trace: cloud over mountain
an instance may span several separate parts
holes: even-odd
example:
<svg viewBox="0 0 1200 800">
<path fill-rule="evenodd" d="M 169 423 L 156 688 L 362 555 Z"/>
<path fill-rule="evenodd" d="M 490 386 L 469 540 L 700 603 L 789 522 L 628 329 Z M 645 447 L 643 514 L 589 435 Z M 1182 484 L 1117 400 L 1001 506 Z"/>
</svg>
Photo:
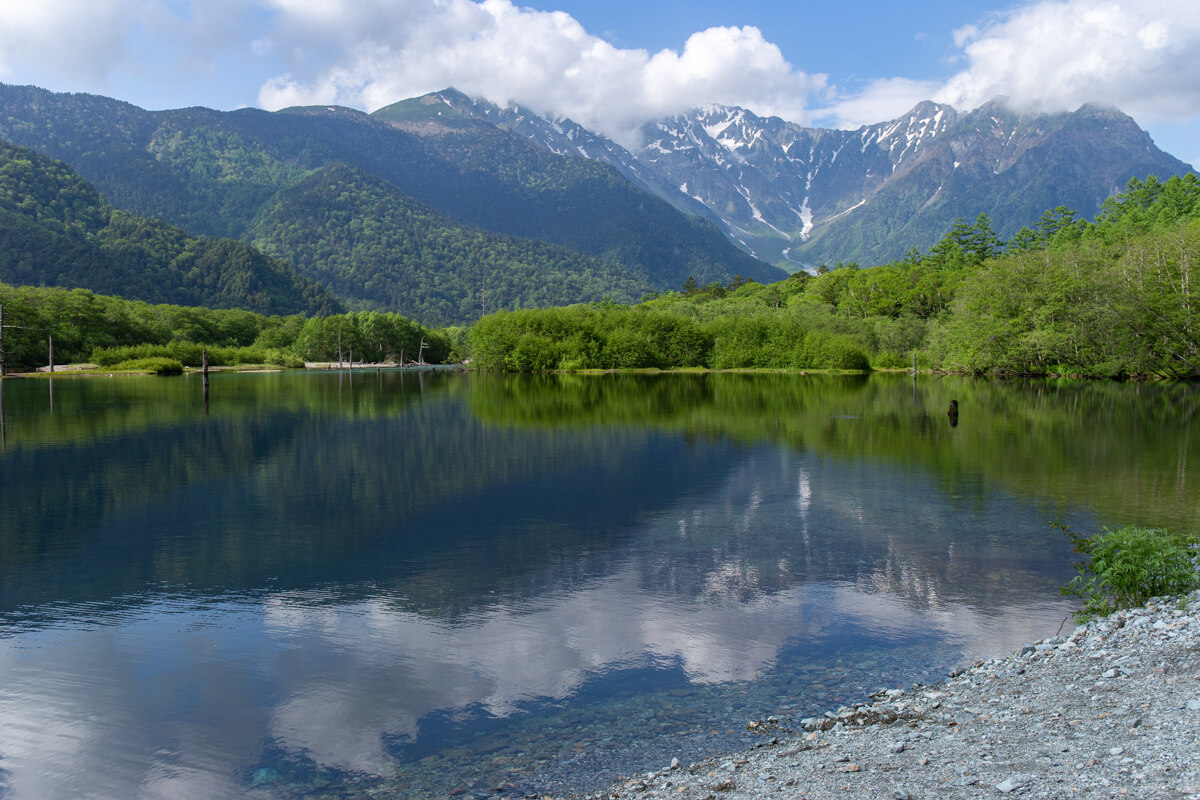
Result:
<svg viewBox="0 0 1200 800">
<path fill-rule="evenodd" d="M 1089 101 L 1102 101 L 1139 116 L 1166 118 L 1192 117 L 1200 111 L 1200 8 L 1193 0 L 1123 0 L 1098 3 L 1090 0 L 1030 4 L 978 26 L 967 26 L 954 33 L 969 65 L 946 83 L 936 98 L 960 107 L 974 107 L 997 95 L 1007 95 L 1014 106 L 1050 111 L 1071 109 Z"/>
<path fill-rule="evenodd" d="M 1197 120 L 1200 108 L 1200 5 L 1190 0 L 1039 0 L 1008 8 L 954 31 L 943 78 L 883 73 L 851 88 L 820 73 L 822 64 L 794 64 L 760 28 L 749 26 L 710 27 L 694 32 L 678 46 L 654 52 L 618 46 L 588 30 L 568 13 L 534 10 L 506 0 L 47 0 L 10 6 L 0 29 L 0 81 L 18 76 L 102 93 L 120 79 L 153 82 L 163 102 L 193 103 L 196 86 L 236 80 L 246 99 L 271 109 L 296 104 L 343 104 L 368 110 L 448 86 L 501 103 L 515 101 L 536 111 L 566 114 L 587 127 L 629 143 L 642 122 L 710 103 L 737 105 L 800 123 L 853 127 L 895 117 L 920 100 L 932 98 L 967 110 L 1001 94 L 1020 107 L 1051 111 L 1096 101 L 1121 107 L 1143 120 Z M 852 47 L 854 29 L 836 31 Z M 810 36 L 836 35 L 814 28 Z"/>
<path fill-rule="evenodd" d="M 558 112 L 618 139 L 627 139 L 643 121 L 705 103 L 720 102 L 747 104 L 792 119 L 807 120 L 806 101 L 811 93 L 824 87 L 825 77 L 806 74 L 789 65 L 778 48 L 753 27 L 715 27 L 692 34 L 681 51 L 665 50 L 652 54 L 642 49 L 620 49 L 589 33 L 568 14 L 519 8 L 508 0 L 449 0 L 434 5 L 424 0 L 323 0 L 271 0 L 280 14 L 272 43 L 291 54 L 286 60 L 294 71 L 266 82 L 258 96 L 266 109 L 298 104 L 339 103 L 372 109 L 400 99 L 449 86 L 502 103 L 513 100 L 540 112 Z M 331 56 L 325 66 L 314 71 L 304 63 L 312 50 Z"/>
</svg>

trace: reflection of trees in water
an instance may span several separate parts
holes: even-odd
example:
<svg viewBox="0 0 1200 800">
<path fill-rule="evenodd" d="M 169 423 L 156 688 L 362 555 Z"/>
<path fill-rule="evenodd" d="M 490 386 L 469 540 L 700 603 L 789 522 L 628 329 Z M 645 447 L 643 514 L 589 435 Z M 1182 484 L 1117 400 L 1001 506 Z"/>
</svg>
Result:
<svg viewBox="0 0 1200 800">
<path fill-rule="evenodd" d="M 569 585 L 592 578 L 597 565 L 579 554 L 608 554 L 636 520 L 692 484 L 720 473 L 726 460 L 714 454 L 681 461 L 681 444 L 642 430 L 578 432 L 497 428 L 478 422 L 446 388 L 462 376 L 430 376 L 423 398 L 415 381 L 378 386 L 371 376 L 357 377 L 353 400 L 343 391 L 339 415 L 336 383 L 309 375 L 316 388 L 306 399 L 279 393 L 269 381 L 235 381 L 241 396 L 218 383 L 212 417 L 161 421 L 143 396 L 136 422 L 121 390 L 112 399 L 118 420 L 93 423 L 105 433 L 81 437 L 79 444 L 33 447 L 28 441 L 0 465 L 6 483 L 24 502 L 6 507 L 0 545 L 7 570 L 24 569 L 20 580 L 5 581 L 5 607 L 51 599 L 79 601 L 134 594 L 148 583 L 253 591 L 336 583 L 343 594 L 389 589 L 403 606 L 450 618 L 500 595 L 535 595 L 546 589 L 544 567 Z"/>
<path fill-rule="evenodd" d="M 706 603 L 740 604 L 803 584 L 848 584 L 863 592 L 884 593 L 905 599 L 912 609 L 927 609 L 952 601 L 984 607 L 997 602 L 1007 603 L 1025 587 L 1041 593 L 1063 581 L 1069 546 L 1055 538 L 1032 509 L 1014 507 L 1010 499 L 999 495 L 962 508 L 942 494 L 928 477 L 905 468 L 878 464 L 867 467 L 845 460 L 798 456 L 780 458 L 775 450 L 748 453 L 722 487 L 705 498 L 697 498 L 636 539 L 642 553 L 643 585 Z"/>
<path fill-rule="evenodd" d="M 637 423 L 681 430 L 690 437 L 717 438 L 742 443 L 771 441 L 827 456 L 882 459 L 927 470 L 949 495 L 979 498 L 982 491 L 999 489 L 1054 505 L 1079 502 L 1097 509 L 1103 519 L 1200 528 L 1200 509 L 1191 499 L 1198 491 L 1187 463 L 1200 463 L 1200 440 L 1189 431 L 1200 410 L 1200 387 L 1189 384 L 921 378 L 914 387 L 910 377 L 898 375 L 844 376 L 752 374 L 665 374 L 492 378 L 471 408 L 483 419 L 503 424 L 564 425 Z M 959 400 L 960 425 L 951 429 L 944 414 L 951 398 Z"/>
<path fill-rule="evenodd" d="M 215 376 L 211 417 L 203 419 L 194 381 L 71 381 L 57 388 L 54 417 L 41 410 L 44 396 L 9 392 L 10 445 L 0 466 L 6 491 L 22 499 L 1 511 L 0 562 L 23 577 L 3 582 L 3 608 L 50 598 L 105 599 L 138 591 L 149 582 L 256 590 L 268 585 L 301 588 L 334 582 L 351 595 L 357 582 L 387 591 L 400 607 L 451 619 L 502 596 L 519 600 L 616 573 L 639 550 L 646 588 L 708 603 L 740 603 L 807 582 L 836 581 L 900 596 L 921 609 L 954 597 L 985 606 L 1014 587 L 1046 583 L 1040 550 L 1012 525 L 1002 491 L 1037 499 L 1034 540 L 1061 545 L 1042 524 L 1084 504 L 1117 521 L 1151 521 L 1200 514 L 1192 503 L 1177 502 L 1195 483 L 1186 470 L 1198 394 L 1193 387 L 921 380 L 914 405 L 911 383 L 903 377 L 738 375 L 465 376 L 355 375 L 353 385 L 329 375 Z M 960 400 L 962 423 L 951 430 L 942 414 L 949 393 Z M 791 452 L 771 462 L 754 445 L 785 443 Z"/>
</svg>

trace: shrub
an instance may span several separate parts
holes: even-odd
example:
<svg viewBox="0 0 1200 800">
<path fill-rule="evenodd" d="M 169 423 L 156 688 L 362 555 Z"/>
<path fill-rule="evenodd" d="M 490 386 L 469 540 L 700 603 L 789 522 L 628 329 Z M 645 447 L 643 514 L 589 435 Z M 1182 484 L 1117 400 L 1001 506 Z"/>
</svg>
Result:
<svg viewBox="0 0 1200 800">
<path fill-rule="evenodd" d="M 1079 575 L 1059 591 L 1064 595 L 1079 597 L 1084 600 L 1084 607 L 1074 615 L 1081 623 L 1093 617 L 1107 615 L 1118 609 L 1140 606 L 1153 597 L 1186 593 L 1200 587 L 1200 570 L 1197 565 L 1199 541 L 1195 538 L 1173 533 L 1161 528 L 1126 527 L 1115 530 L 1105 529 L 1090 538 L 1076 533 L 1067 526 L 1056 525 L 1069 537 L 1076 552 L 1087 556 L 1087 560 L 1074 566 Z"/>
<path fill-rule="evenodd" d="M 182 374 L 184 370 L 183 364 L 176 360 L 162 357 L 149 357 L 123 361 L 113 364 L 109 368 L 115 371 L 144 372 L 165 376 Z"/>
<path fill-rule="evenodd" d="M 176 340 L 164 345 L 145 344 L 125 347 L 98 348 L 93 351 L 90 361 L 100 366 L 110 368 L 120 363 L 134 360 L 158 358 L 173 360 L 190 367 L 201 367 L 204 345 L 182 340 Z M 303 366 L 303 361 L 288 352 L 255 346 L 237 347 L 210 345 L 207 349 L 210 366 L 234 366 L 246 364 L 272 364 L 284 366 Z"/>
</svg>

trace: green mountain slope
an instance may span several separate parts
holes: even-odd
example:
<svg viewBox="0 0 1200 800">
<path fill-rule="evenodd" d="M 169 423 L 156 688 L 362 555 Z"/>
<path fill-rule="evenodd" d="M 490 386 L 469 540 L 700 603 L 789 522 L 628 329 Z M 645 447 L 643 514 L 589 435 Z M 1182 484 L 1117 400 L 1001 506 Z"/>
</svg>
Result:
<svg viewBox="0 0 1200 800">
<path fill-rule="evenodd" d="M 91 96 L 56 94 L 31 87 L 0 86 L 0 136 L 63 160 L 77 168 L 114 206 L 156 217 L 201 233 L 250 240 L 264 236 L 263 220 L 277 216 L 276 204 L 317 170 L 342 162 L 471 228 L 452 237 L 467 245 L 478 228 L 554 243 L 607 263 L 608 270 L 593 271 L 595 279 L 621 276 L 601 293 L 625 297 L 635 283 L 654 289 L 677 288 L 689 275 L 701 282 L 730 279 L 737 274 L 769 282 L 785 273 L 741 253 L 710 224 L 686 217 L 662 201 L 639 190 L 607 166 L 545 152 L 523 139 L 490 125 L 474 125 L 452 137 L 418 135 L 387 120 L 336 107 L 293 109 L 272 113 L 249 109 L 226 113 L 202 109 L 149 112 L 119 102 Z M 314 273 L 340 271 L 345 295 L 385 308 L 394 290 L 353 274 L 357 268 L 351 249 L 386 249 L 387 236 L 368 242 L 363 231 L 346 231 L 329 239 L 319 258 L 333 260 L 337 268 L 312 264 L 313 250 L 305 254 Z M 290 244 L 298 239 L 280 236 L 274 254 L 291 259 Z M 591 298 L 570 293 L 548 298 L 548 302 L 567 303 Z M 500 304 L 522 305 L 523 294 L 496 298 Z M 467 288 L 458 287 L 459 300 L 448 299 L 445 308 L 459 307 Z M 546 282 L 572 292 L 575 279 Z M 463 252 L 454 257 L 463 263 L 479 256 Z"/>
<path fill-rule="evenodd" d="M 248 234 L 267 253 L 286 254 L 301 272 L 328 287 L 353 304 L 391 309 L 436 324 L 477 317 L 497 308 L 547 306 L 568 298 L 578 301 L 598 301 L 608 297 L 621 302 L 634 301 L 652 289 L 645 280 L 607 262 L 585 257 L 562 247 L 463 226 L 404 195 L 392 185 L 348 165 L 340 163 L 321 168 L 279 194 L 266 214 L 259 217 Z"/>
<path fill-rule="evenodd" d="M 0 143 L 0 280 L 11 284 L 75 287 L 151 302 L 247 309 L 266 314 L 334 313 L 342 307 L 325 288 L 296 274 L 288 266 L 234 240 L 197 238 L 165 223 L 127 213 L 106 204 L 92 186 L 66 165 L 23 148 Z"/>
<path fill-rule="evenodd" d="M 690 276 L 702 283 L 718 280 L 725 282 L 737 274 L 763 282 L 782 279 L 787 273 L 751 257 L 736 247 L 708 220 L 683 215 L 664 200 L 639 189 L 607 163 L 555 154 L 520 136 L 484 121 L 464 118 L 445 103 L 432 104 L 419 97 L 377 110 L 372 116 L 420 139 L 430 156 L 456 166 L 460 177 L 454 181 L 430 185 L 419 196 L 485 228 L 550 241 L 620 265 L 644 275 L 658 289 L 676 289 Z M 506 203 L 495 203 L 490 198 L 507 194 Z"/>
</svg>

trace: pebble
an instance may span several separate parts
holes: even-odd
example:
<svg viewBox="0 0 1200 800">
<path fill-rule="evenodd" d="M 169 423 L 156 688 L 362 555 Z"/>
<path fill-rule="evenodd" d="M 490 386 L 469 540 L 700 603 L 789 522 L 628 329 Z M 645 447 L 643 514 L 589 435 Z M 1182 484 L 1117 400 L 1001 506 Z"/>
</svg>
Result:
<svg viewBox="0 0 1200 800">
<path fill-rule="evenodd" d="M 578 798 L 590 800 L 755 800 L 766 796 L 779 800 L 849 796 L 911 798 L 994 798 L 998 793 L 1031 798 L 1195 797 L 1200 800 L 1200 760 L 1193 756 L 1200 734 L 1200 642 L 1200 590 L 1184 598 L 1159 598 L 1138 609 L 1126 610 L 1081 626 L 1070 634 L 1025 645 L 1007 658 L 991 659 L 953 670 L 938 686 L 882 690 L 862 699 L 846 698 L 839 709 L 801 719 L 794 733 L 769 718 L 759 723 L 777 735 L 747 752 L 711 758 L 649 776 L 637 788 L 623 782 Z"/>
</svg>

